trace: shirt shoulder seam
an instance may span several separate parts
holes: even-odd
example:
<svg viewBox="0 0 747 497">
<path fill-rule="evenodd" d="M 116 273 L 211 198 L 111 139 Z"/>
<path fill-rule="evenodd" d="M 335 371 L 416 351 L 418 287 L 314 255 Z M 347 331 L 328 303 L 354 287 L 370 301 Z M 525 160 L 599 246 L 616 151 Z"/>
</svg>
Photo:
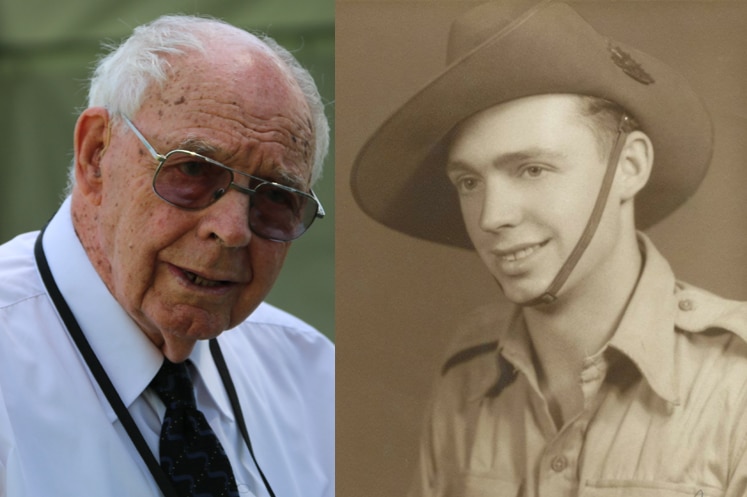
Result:
<svg viewBox="0 0 747 497">
<path fill-rule="evenodd" d="M 22 304 L 27 301 L 37 299 L 40 297 L 43 297 L 47 295 L 45 291 L 40 291 L 34 294 L 24 296 L 6 303 L 0 304 L 0 310 L 4 310 L 9 309 L 18 305 Z"/>
</svg>

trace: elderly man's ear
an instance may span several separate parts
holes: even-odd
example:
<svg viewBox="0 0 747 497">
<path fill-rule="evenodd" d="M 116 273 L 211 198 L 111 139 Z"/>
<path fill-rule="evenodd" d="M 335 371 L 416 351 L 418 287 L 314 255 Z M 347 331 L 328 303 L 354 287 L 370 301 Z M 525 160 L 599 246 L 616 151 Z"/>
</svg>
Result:
<svg viewBox="0 0 747 497">
<path fill-rule="evenodd" d="M 622 149 L 618 165 L 618 184 L 621 200 L 624 202 L 633 199 L 638 192 L 645 186 L 648 181 L 650 176 L 654 158 L 654 152 L 652 143 L 648 136 L 644 133 L 640 131 L 633 131 L 626 138 L 626 142 Z"/>
<path fill-rule="evenodd" d="M 77 120 L 74 136 L 75 170 L 76 189 L 92 204 L 99 205 L 101 201 L 102 175 L 101 168 L 102 158 L 109 144 L 111 127 L 109 111 L 102 107 L 92 107 L 84 110 Z"/>
</svg>

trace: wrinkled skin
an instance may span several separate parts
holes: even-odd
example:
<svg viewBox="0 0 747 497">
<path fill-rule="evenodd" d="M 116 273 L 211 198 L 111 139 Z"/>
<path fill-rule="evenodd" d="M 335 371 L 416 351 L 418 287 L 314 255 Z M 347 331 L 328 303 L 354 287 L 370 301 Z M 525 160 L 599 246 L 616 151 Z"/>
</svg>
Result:
<svg viewBox="0 0 747 497">
<path fill-rule="evenodd" d="M 187 358 L 197 340 L 212 338 L 241 322 L 261 303 L 275 282 L 290 244 L 265 240 L 253 234 L 248 227 L 249 196 L 232 189 L 211 207 L 198 211 L 185 211 L 169 205 L 154 194 L 151 185 L 157 162 L 122 120 L 101 108 L 89 108 L 80 115 L 75 133 L 76 173 L 72 209 L 75 228 L 94 266 L 113 295 L 155 345 L 174 363 Z M 129 118 L 161 155 L 175 148 L 194 148 L 196 142 L 211 149 L 206 154 L 232 168 L 308 191 L 311 171 L 312 137 L 310 114 L 301 92 L 281 65 L 251 34 L 224 27 L 215 29 L 207 39 L 207 55 L 192 52 L 186 57 L 171 58 L 172 68 L 164 87 L 150 86 L 139 110 Z M 190 272 L 213 282 L 210 287 L 194 283 Z"/>
</svg>

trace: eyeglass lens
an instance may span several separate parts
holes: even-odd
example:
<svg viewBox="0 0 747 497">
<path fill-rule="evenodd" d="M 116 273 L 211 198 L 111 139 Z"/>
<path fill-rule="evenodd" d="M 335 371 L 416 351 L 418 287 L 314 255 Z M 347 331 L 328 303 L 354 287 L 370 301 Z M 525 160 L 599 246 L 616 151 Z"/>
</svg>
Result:
<svg viewBox="0 0 747 497">
<path fill-rule="evenodd" d="M 198 210 L 209 206 L 225 194 L 233 181 L 233 174 L 231 170 L 208 161 L 204 158 L 183 152 L 176 151 L 169 154 L 159 169 L 153 183 L 156 193 L 166 201 L 178 207 L 191 210 Z M 264 238 L 281 241 L 290 241 L 302 235 L 315 219 L 318 207 L 312 197 L 271 183 L 249 184 L 253 190 L 250 194 L 249 225 L 254 233 Z M 244 187 L 242 191 L 249 192 Z"/>
</svg>

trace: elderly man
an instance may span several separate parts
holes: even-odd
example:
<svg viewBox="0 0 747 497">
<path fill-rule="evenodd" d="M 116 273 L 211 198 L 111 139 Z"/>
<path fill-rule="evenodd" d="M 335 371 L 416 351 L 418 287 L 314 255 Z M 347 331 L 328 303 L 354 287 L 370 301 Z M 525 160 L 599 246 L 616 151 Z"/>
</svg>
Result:
<svg viewBox="0 0 747 497">
<path fill-rule="evenodd" d="M 310 187 L 319 176 L 328 145 L 328 128 L 321 99 L 311 77 L 290 54 L 275 43 L 216 20 L 170 15 L 136 29 L 133 35 L 98 64 L 91 83 L 88 108 L 80 114 L 75 130 L 71 194 L 42 233 L 28 233 L 0 247 L 0 494 L 10 496 L 207 495 L 334 496 L 334 352 L 329 340 L 301 321 L 262 302 L 279 273 L 291 241 L 301 236 L 324 211 Z"/>
<path fill-rule="evenodd" d="M 434 242 L 475 249 L 506 297 L 516 305 L 507 318 L 493 306 L 477 310 L 465 320 L 439 374 L 421 446 L 420 471 L 410 495 L 417 496 L 633 496 L 743 496 L 747 491 L 747 308 L 676 280 L 668 264 L 642 230 L 665 217 L 695 191 L 710 162 L 712 130 L 707 110 L 685 81 L 663 62 L 600 35 L 566 4 L 543 2 L 527 10 L 512 2 L 496 2 L 475 8 L 453 24 L 449 39 L 449 67 L 390 117 L 362 149 L 354 167 L 351 186 L 364 212 L 391 228 Z"/>
</svg>

